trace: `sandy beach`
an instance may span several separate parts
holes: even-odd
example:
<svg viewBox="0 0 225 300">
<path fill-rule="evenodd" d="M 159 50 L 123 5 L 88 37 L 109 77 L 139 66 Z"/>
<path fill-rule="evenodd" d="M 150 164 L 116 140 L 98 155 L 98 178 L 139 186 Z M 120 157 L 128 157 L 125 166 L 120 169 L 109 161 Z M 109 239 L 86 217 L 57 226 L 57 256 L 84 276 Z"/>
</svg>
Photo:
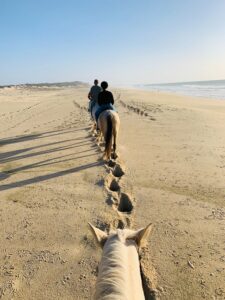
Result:
<svg viewBox="0 0 225 300">
<path fill-rule="evenodd" d="M 0 89 L 0 259 L 0 299 L 49 299 L 90 299 L 93 294 L 101 251 L 95 244 L 87 225 L 89 221 L 101 229 L 129 227 L 137 229 L 153 222 L 154 228 L 150 240 L 141 254 L 141 263 L 146 294 L 146 299 L 153 299 L 151 292 L 161 299 L 176 300 L 187 299 L 225 299 L 225 122 L 225 101 L 201 99 L 162 93 L 138 90 L 114 89 L 113 91 L 121 122 L 118 145 L 119 157 L 115 166 L 109 167 L 102 159 L 102 149 L 96 144 L 96 140 L 90 131 L 91 122 L 87 109 L 87 99 L 88 87 L 80 85 L 76 87 L 15 87 Z M 111 201 L 113 197 L 132 204 L 129 211 L 122 212 Z"/>
</svg>

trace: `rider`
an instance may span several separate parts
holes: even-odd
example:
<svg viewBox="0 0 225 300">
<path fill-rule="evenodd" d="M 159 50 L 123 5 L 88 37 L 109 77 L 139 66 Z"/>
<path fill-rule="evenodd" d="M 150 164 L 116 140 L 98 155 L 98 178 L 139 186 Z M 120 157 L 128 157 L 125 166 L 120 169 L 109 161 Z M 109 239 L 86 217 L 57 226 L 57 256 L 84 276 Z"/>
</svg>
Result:
<svg viewBox="0 0 225 300">
<path fill-rule="evenodd" d="M 106 90 L 108 87 L 108 83 L 105 81 L 104 80 L 101 84 L 102 91 L 98 94 L 98 105 L 100 106 L 96 112 L 95 114 L 96 122 L 97 122 L 99 116 L 101 112 L 102 112 L 105 110 L 115 110 L 113 104 L 114 104 L 114 100 L 113 95 L 111 92 Z"/>
<path fill-rule="evenodd" d="M 101 91 L 101 87 L 98 84 L 98 80 L 96 79 L 94 80 L 94 84 L 91 88 L 89 92 L 88 97 L 90 101 L 89 104 L 89 110 L 91 113 L 92 108 L 98 100 L 98 96 Z"/>
</svg>

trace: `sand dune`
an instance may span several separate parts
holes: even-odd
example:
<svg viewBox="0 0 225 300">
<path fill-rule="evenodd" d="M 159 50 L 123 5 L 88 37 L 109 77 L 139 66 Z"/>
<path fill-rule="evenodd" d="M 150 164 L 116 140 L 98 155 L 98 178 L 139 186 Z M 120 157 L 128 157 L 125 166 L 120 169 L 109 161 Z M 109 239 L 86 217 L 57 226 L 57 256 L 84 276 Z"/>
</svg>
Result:
<svg viewBox="0 0 225 300">
<path fill-rule="evenodd" d="M 99 259 L 101 254 L 88 230 L 87 222 L 91 222 L 101 228 L 106 230 L 110 227 L 127 227 L 138 228 L 152 222 L 155 227 L 147 248 L 143 251 L 141 260 L 145 288 L 149 296 L 152 288 L 161 299 L 224 299 L 225 295 L 225 233 L 225 187 L 224 183 L 225 171 L 225 103 L 221 101 L 202 100 L 163 94 L 131 90 L 115 90 L 116 105 L 120 114 L 121 126 L 119 141 L 119 158 L 116 164 L 105 165 L 102 159 L 101 147 L 97 147 L 95 139 L 90 133 L 90 120 L 86 108 L 88 87 L 40 87 L 7 88 L 0 90 L 0 202 L 0 223 L 2 228 L 0 238 L 0 299 L 90 299 L 94 289 Z"/>
</svg>

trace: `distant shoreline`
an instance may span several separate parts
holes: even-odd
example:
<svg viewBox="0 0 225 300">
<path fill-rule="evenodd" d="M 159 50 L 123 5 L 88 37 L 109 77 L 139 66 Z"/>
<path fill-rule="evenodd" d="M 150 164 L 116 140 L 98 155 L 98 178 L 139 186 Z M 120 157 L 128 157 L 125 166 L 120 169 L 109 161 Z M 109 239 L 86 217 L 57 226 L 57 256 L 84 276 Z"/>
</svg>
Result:
<svg viewBox="0 0 225 300">
<path fill-rule="evenodd" d="M 115 89 L 116 88 L 123 89 L 140 90 L 159 93 L 176 95 L 189 97 L 201 99 L 218 100 L 223 101 L 225 100 L 225 80 L 214 80 L 210 81 L 205 81 L 183 82 L 173 83 L 151 84 L 139 84 L 131 85 L 117 86 L 112 85 L 111 88 Z M 74 81 L 70 82 L 59 82 L 49 83 L 45 82 L 41 83 L 30 83 L 20 84 L 4 85 L 0 85 L 0 89 L 21 88 L 46 88 L 75 87 L 84 87 L 89 88 L 90 84 L 85 82 L 79 81 Z"/>
<path fill-rule="evenodd" d="M 32 83 L 18 84 L 0 85 L 0 88 L 4 88 L 19 87 L 61 87 L 66 86 L 64 87 L 73 86 L 78 86 L 80 85 L 85 86 L 89 86 L 89 84 L 81 81 L 73 81 L 71 82 L 62 82 L 46 83 L 48 82 L 40 83 Z"/>
<path fill-rule="evenodd" d="M 225 100 L 225 80 L 213 80 L 211 81 L 204 81 L 184 82 L 172 83 L 154 84 L 150 84 L 136 85 L 134 86 L 138 89 L 159 92 L 163 92 L 176 94 L 186 96 L 190 96 L 192 97 L 222 100 Z"/>
</svg>

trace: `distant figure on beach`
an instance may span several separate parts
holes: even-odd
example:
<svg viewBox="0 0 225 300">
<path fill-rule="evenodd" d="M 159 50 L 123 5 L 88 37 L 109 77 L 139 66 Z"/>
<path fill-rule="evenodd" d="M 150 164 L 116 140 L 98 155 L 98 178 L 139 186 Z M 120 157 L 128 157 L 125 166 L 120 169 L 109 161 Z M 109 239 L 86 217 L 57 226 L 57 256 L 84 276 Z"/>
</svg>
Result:
<svg viewBox="0 0 225 300">
<path fill-rule="evenodd" d="M 101 87 L 98 84 L 98 80 L 96 79 L 94 80 L 94 84 L 91 88 L 88 95 L 89 101 L 90 99 L 89 106 L 89 112 L 91 112 L 93 106 L 97 103 L 98 99 L 98 96 L 101 91 Z"/>
<path fill-rule="evenodd" d="M 105 81 L 104 80 L 101 84 L 102 91 L 98 94 L 98 103 L 99 107 L 95 113 L 96 122 L 97 122 L 99 115 L 105 110 L 115 110 L 113 104 L 114 106 L 114 99 L 113 94 L 109 91 L 105 90 L 108 88 L 108 83 Z"/>
</svg>

